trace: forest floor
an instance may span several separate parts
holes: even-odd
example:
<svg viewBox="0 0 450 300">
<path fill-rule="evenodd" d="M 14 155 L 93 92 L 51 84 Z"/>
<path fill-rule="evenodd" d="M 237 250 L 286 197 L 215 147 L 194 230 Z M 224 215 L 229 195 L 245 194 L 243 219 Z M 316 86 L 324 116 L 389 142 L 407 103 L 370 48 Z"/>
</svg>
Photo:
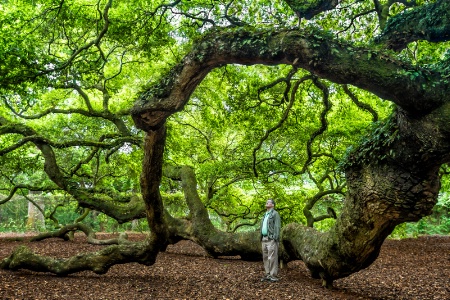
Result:
<svg viewBox="0 0 450 300">
<path fill-rule="evenodd" d="M 13 271 L 0 270 L 0 299 L 173 299 L 416 299 L 450 299 L 450 236 L 426 236 L 418 238 L 399 240 L 386 240 L 376 261 L 369 267 L 346 278 L 336 280 L 332 291 L 322 288 L 320 280 L 312 279 L 303 262 L 299 261 L 290 262 L 280 272 L 281 281 L 274 283 L 260 282 L 263 272 L 262 262 L 245 262 L 236 257 L 224 257 L 217 259 L 209 258 L 202 248 L 189 241 L 183 241 L 169 247 L 165 253 L 160 253 L 155 264 L 151 266 L 146 266 L 135 263 L 113 266 L 107 274 L 100 276 L 86 270 L 63 278 L 47 273 L 38 273 L 25 270 Z M 53 238 L 38 242 L 15 241 L 12 236 L 1 234 L 0 239 L 0 259 L 6 258 L 18 245 L 26 244 L 37 253 L 62 258 L 82 252 L 98 251 L 101 247 L 87 244 L 84 236 L 77 234 L 74 241 L 68 242 Z M 130 239 L 137 240 L 145 238 L 143 234 L 130 234 Z M 99 238 L 110 238 L 110 235 L 98 235 Z"/>
</svg>

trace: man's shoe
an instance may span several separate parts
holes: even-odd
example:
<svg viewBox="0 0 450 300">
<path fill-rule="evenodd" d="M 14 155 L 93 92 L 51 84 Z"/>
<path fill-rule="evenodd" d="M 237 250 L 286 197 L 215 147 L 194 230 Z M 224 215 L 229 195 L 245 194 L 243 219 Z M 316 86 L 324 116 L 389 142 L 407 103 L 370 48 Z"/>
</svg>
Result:
<svg viewBox="0 0 450 300">
<path fill-rule="evenodd" d="M 268 281 L 270 281 L 270 277 L 271 279 L 270 275 L 265 275 L 262 279 L 261 277 L 261 282 Z"/>
<path fill-rule="evenodd" d="M 269 280 L 271 282 L 277 282 L 280 280 L 276 277 L 270 277 Z"/>
</svg>

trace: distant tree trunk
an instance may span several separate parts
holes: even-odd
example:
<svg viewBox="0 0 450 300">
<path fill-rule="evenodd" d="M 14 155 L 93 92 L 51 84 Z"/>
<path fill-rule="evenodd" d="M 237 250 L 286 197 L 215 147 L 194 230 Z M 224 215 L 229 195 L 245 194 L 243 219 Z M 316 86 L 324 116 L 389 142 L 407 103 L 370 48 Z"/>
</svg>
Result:
<svg viewBox="0 0 450 300">
<path fill-rule="evenodd" d="M 45 227 L 45 218 L 42 212 L 45 208 L 45 200 L 41 192 L 37 191 L 30 191 L 30 197 L 33 202 L 29 201 L 28 204 L 28 212 L 26 226 L 27 229 L 36 231 Z M 40 209 L 35 206 L 38 205 Z"/>
<path fill-rule="evenodd" d="M 133 220 L 131 222 L 131 230 L 133 231 L 137 231 L 138 229 L 139 224 L 139 220 L 137 219 Z"/>
</svg>

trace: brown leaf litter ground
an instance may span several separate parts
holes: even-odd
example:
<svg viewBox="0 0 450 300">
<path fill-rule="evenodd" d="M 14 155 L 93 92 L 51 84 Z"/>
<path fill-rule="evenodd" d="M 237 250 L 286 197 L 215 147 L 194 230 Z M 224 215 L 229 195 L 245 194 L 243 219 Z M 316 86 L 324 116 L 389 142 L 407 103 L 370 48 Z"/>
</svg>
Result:
<svg viewBox="0 0 450 300">
<path fill-rule="evenodd" d="M 169 247 L 165 253 L 160 253 L 155 264 L 151 266 L 146 266 L 135 263 L 113 266 L 106 275 L 97 275 L 88 271 L 78 273 L 65 277 L 60 277 L 47 273 L 37 273 L 25 270 L 13 271 L 0 270 L 0 299 L 174 299 L 412 299 L 417 300 L 450 299 L 450 236 L 426 236 L 401 240 L 387 240 L 382 247 L 380 255 L 371 266 L 346 278 L 336 280 L 332 290 L 322 289 L 320 280 L 311 278 L 302 261 L 289 262 L 280 272 L 281 280 L 276 283 L 260 282 L 263 271 L 262 262 L 245 262 L 236 257 L 215 259 L 208 257 L 202 248 L 190 241 L 183 241 Z M 55 238 L 33 243 L 14 240 L 3 234 L 0 238 L 0 259 L 6 258 L 18 245 L 26 244 L 37 253 L 61 258 L 83 252 L 98 251 L 102 246 L 88 245 L 84 236 L 77 234 L 74 241 L 68 242 Z M 131 234 L 130 239 L 137 240 L 145 238 L 144 234 Z M 110 238 L 112 235 L 98 235 L 102 238 Z"/>
</svg>

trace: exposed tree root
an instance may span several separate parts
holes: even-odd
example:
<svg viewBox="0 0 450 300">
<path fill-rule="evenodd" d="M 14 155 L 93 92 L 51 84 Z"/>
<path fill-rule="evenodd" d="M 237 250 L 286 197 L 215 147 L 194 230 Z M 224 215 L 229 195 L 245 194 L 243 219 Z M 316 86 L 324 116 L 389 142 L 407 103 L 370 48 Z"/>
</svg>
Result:
<svg viewBox="0 0 450 300">
<path fill-rule="evenodd" d="M 148 241 L 132 243 L 124 245 L 113 245 L 101 250 L 97 252 L 81 254 L 65 259 L 55 258 L 38 255 L 33 252 L 26 246 L 20 246 L 8 257 L 2 260 L 0 264 L 0 268 L 12 270 L 26 269 L 38 272 L 49 272 L 59 276 L 63 276 L 74 273 L 87 270 L 92 271 L 98 274 L 103 274 L 107 272 L 112 265 L 135 262 L 147 265 L 151 265 L 155 262 L 158 251 L 158 246 Z"/>
</svg>

